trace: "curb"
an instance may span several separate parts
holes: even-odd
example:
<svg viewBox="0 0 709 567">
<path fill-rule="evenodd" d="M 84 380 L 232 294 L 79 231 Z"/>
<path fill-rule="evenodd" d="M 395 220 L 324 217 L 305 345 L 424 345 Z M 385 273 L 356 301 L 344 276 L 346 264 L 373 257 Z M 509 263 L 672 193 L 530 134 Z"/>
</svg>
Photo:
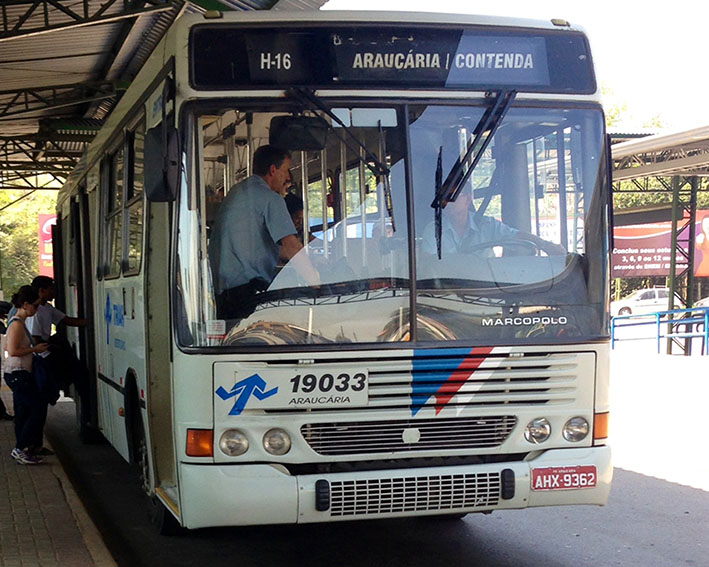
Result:
<svg viewBox="0 0 709 567">
<path fill-rule="evenodd" d="M 87 549 L 93 560 L 95 567 L 117 567 L 117 563 L 106 546 L 100 533 L 94 524 L 59 461 L 56 457 L 51 464 L 53 474 L 58 480 L 66 500 L 74 517 Z M 52 447 L 45 437 L 45 446 Z"/>
</svg>

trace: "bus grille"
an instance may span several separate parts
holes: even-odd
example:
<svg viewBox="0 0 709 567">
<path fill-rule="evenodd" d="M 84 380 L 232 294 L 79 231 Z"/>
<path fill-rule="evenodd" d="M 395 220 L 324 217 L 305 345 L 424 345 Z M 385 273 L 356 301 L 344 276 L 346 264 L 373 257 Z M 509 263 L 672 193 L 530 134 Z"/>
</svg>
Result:
<svg viewBox="0 0 709 567">
<path fill-rule="evenodd" d="M 496 447 L 502 444 L 508 437 L 518 421 L 515 416 L 487 416 L 449 419 L 424 419 L 397 421 L 344 422 L 308 424 L 301 426 L 301 434 L 313 450 L 322 455 L 352 455 L 370 453 L 401 451 L 417 451 L 451 449 L 472 449 Z"/>
<path fill-rule="evenodd" d="M 484 508 L 496 506 L 500 498 L 500 472 L 482 473 L 464 474 L 353 480 L 331 482 L 331 516 L 335 517 L 449 510 Z"/>
<path fill-rule="evenodd" d="M 522 356 L 511 356 L 507 354 L 479 354 L 474 352 L 463 356 L 443 356 L 436 353 L 418 356 L 408 365 L 393 361 L 379 361 L 371 366 L 369 372 L 369 401 L 367 409 L 375 411 L 408 407 L 415 415 L 428 409 L 433 409 L 438 413 L 444 409 L 506 406 L 527 406 L 549 404 L 574 404 L 576 393 L 576 379 L 583 371 L 585 364 L 593 364 L 593 357 L 575 353 L 529 354 Z"/>
<path fill-rule="evenodd" d="M 373 358 L 349 358 L 345 355 L 334 361 L 324 359 L 316 360 L 310 369 L 315 374 L 328 372 L 332 362 L 368 368 L 368 401 L 366 406 L 337 409 L 329 408 L 310 408 L 306 410 L 265 410 L 269 413 L 300 412 L 321 413 L 357 411 L 371 413 L 374 418 L 405 408 L 414 417 L 429 417 L 432 409 L 437 416 L 443 410 L 481 409 L 502 408 L 508 413 L 512 405 L 519 408 L 543 405 L 572 406 L 576 402 L 579 377 L 586 375 L 592 376 L 595 368 L 595 353 L 533 353 L 517 354 L 499 353 L 483 354 L 472 352 L 465 355 L 449 355 L 444 350 L 441 354 L 431 351 L 415 357 L 388 358 L 384 356 Z M 279 362 L 271 362 L 268 366 L 277 366 Z"/>
</svg>

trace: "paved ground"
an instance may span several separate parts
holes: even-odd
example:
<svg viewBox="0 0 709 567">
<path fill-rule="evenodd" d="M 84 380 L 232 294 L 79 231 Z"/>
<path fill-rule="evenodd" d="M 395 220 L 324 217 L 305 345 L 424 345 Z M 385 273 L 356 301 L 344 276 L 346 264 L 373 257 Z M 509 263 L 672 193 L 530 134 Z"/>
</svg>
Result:
<svg viewBox="0 0 709 567">
<path fill-rule="evenodd" d="M 709 453 L 705 449 L 705 417 L 709 412 L 709 357 L 687 357 L 656 355 L 652 339 L 616 343 L 611 362 L 611 437 L 615 467 L 709 492 Z M 112 567 L 116 564 L 69 482 L 56 457 L 49 457 L 39 466 L 19 466 L 8 456 L 15 442 L 12 422 L 0 421 L 0 567 Z M 7 407 L 11 409 L 11 394 L 3 382 L 0 393 Z"/>
<path fill-rule="evenodd" d="M 709 492 L 709 452 L 706 448 L 706 421 L 709 414 L 709 356 L 700 356 L 701 344 L 696 342 L 693 357 L 657 354 L 654 328 L 627 329 L 620 333 L 620 337 L 633 340 L 617 342 L 611 357 L 611 412 L 610 431 L 614 466 L 699 489 Z M 664 353 L 664 341 L 660 348 Z"/>
<path fill-rule="evenodd" d="M 13 422 L 0 421 L 0 567 L 107 567 L 115 565 L 100 536 L 81 504 L 56 457 L 47 457 L 42 464 L 33 466 L 18 465 L 10 456 L 15 440 Z M 12 408 L 11 393 L 3 382 L 0 394 L 8 408 Z"/>
</svg>

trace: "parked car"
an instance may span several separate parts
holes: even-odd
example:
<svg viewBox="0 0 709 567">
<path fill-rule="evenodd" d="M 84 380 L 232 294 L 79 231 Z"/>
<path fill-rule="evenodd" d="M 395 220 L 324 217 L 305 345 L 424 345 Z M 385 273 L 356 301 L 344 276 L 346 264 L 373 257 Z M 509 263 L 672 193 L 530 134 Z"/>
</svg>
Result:
<svg viewBox="0 0 709 567">
<path fill-rule="evenodd" d="M 626 297 L 618 301 L 611 302 L 611 316 L 619 315 L 646 314 L 655 313 L 659 311 L 666 311 L 668 307 L 669 289 L 665 287 L 655 287 L 657 288 L 643 289 L 636 290 Z M 683 304 L 679 297 L 675 296 L 675 308 L 682 308 Z"/>
<path fill-rule="evenodd" d="M 709 307 L 709 296 L 699 300 L 694 303 L 694 307 Z"/>
</svg>

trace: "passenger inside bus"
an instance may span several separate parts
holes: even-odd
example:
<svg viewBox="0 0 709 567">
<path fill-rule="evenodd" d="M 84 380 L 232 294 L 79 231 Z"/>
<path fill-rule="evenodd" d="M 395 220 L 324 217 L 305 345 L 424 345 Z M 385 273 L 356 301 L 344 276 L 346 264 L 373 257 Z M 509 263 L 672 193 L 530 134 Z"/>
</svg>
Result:
<svg viewBox="0 0 709 567">
<path fill-rule="evenodd" d="M 208 249 L 208 254 L 217 295 L 216 299 L 217 315 L 220 319 L 241 319 L 251 314 L 256 306 L 256 293 L 266 289 L 275 276 L 279 258 L 293 262 L 293 266 L 300 276 L 312 287 L 320 285 L 320 277 L 306 255 L 297 255 L 303 246 L 296 236 L 297 232 L 286 207 L 284 196 L 291 183 L 289 168 L 291 160 L 289 152 L 265 144 L 257 149 L 253 157 L 253 174 L 231 188 L 221 206 L 212 229 Z"/>
<path fill-rule="evenodd" d="M 285 196 L 285 200 L 287 208 L 296 229 L 296 235 L 302 244 L 304 241 L 304 204 L 302 199 L 294 193 L 289 192 Z M 311 233 L 308 236 L 309 243 L 313 241 L 317 238 Z"/>
</svg>

